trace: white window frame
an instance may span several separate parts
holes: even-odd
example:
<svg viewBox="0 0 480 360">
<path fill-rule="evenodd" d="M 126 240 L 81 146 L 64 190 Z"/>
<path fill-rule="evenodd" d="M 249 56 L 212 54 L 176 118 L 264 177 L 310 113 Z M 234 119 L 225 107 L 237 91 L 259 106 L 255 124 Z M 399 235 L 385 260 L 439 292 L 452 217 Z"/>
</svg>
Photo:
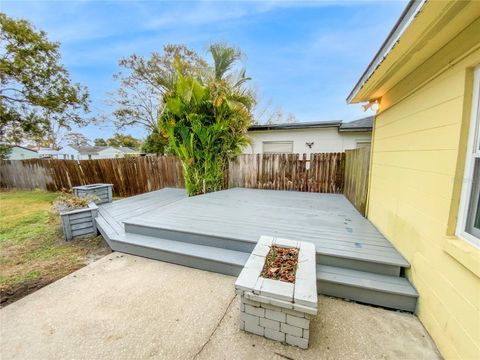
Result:
<svg viewBox="0 0 480 360">
<path fill-rule="evenodd" d="M 274 141 L 263 141 L 262 144 L 262 153 L 267 154 L 282 154 L 284 153 L 289 154 L 293 154 L 294 152 L 294 142 L 292 141 L 278 141 L 272 140 Z M 287 144 L 291 146 L 291 151 L 289 152 L 265 152 L 265 144 Z"/>
<path fill-rule="evenodd" d="M 477 66 L 474 71 L 474 80 L 472 98 L 472 107 L 469 132 L 469 136 L 467 146 L 467 152 L 465 162 L 465 169 L 463 178 L 460 204 L 457 224 L 456 235 L 460 238 L 467 241 L 480 249 L 480 238 L 471 234 L 466 230 L 468 217 L 468 213 L 470 205 L 473 185 L 474 165 L 475 159 L 480 159 L 480 152 L 479 148 L 480 144 L 480 66 Z"/>
<path fill-rule="evenodd" d="M 371 146 L 371 140 L 369 139 L 356 139 L 356 148 L 364 147 L 369 146 Z"/>
</svg>

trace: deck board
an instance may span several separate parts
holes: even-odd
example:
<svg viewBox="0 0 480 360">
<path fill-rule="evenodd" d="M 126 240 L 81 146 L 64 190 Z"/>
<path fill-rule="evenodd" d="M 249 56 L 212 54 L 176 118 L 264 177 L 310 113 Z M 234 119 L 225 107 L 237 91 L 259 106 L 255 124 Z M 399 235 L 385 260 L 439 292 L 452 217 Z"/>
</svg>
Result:
<svg viewBox="0 0 480 360">
<path fill-rule="evenodd" d="M 150 213 L 163 207 L 180 200 L 186 198 L 186 193 L 184 189 L 165 188 L 164 189 L 143 194 L 115 201 L 111 203 L 99 205 L 99 214 L 107 223 L 111 229 L 110 230 L 115 232 L 115 235 L 123 235 L 125 232 L 123 222 L 146 213 Z"/>
<path fill-rule="evenodd" d="M 206 234 L 214 236 L 256 242 L 261 235 L 268 235 L 310 241 L 315 244 L 318 253 L 390 263 L 408 266 L 408 263 L 378 230 L 354 208 L 342 194 L 327 194 L 236 188 L 189 198 L 183 197 L 163 205 L 161 200 L 149 201 L 132 201 L 130 211 L 128 204 L 113 211 L 113 216 L 131 224 L 143 226 Z M 144 212 L 137 207 L 145 205 Z M 154 194 L 153 198 L 162 194 Z"/>
</svg>

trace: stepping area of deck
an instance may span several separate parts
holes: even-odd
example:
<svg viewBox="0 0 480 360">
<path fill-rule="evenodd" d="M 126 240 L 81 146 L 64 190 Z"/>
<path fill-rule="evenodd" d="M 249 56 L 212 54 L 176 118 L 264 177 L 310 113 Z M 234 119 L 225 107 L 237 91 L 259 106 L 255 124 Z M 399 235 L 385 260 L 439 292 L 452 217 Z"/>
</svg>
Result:
<svg viewBox="0 0 480 360">
<path fill-rule="evenodd" d="M 265 235 L 308 241 L 315 244 L 317 255 L 317 283 L 319 293 L 402 310 L 414 311 L 418 294 L 407 279 L 401 276 L 409 264 L 379 231 L 357 211 L 343 195 L 235 188 L 194 197 L 187 197 L 183 189 L 163 189 L 99 206 L 98 228 L 113 250 L 235 276 L 240 272 L 259 237 Z"/>
</svg>

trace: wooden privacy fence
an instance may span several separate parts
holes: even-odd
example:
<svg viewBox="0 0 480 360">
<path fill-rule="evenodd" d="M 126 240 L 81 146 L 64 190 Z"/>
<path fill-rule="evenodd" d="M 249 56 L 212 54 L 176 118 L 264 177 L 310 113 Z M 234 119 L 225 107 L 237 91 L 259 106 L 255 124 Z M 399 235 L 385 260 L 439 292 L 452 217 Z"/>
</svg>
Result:
<svg viewBox="0 0 480 360">
<path fill-rule="evenodd" d="M 308 160 L 306 153 L 301 156 L 298 154 L 263 154 L 241 155 L 230 162 L 228 172 L 228 187 L 238 187 L 283 190 L 288 190 L 330 193 L 340 193 L 343 191 L 344 173 L 344 153 L 317 153 L 311 155 Z"/>
<path fill-rule="evenodd" d="M 0 161 L 0 186 L 4 188 L 22 188 L 27 189 L 38 188 L 51 191 L 69 190 L 74 186 L 96 183 L 112 183 L 114 194 L 118 196 L 130 196 L 167 187 L 184 187 L 181 164 L 177 158 L 172 156 L 160 156 L 158 157 L 145 157 L 110 159 L 86 160 L 79 161 L 73 160 L 33 159 L 18 161 Z"/>
<path fill-rule="evenodd" d="M 370 158 L 370 147 L 366 147 L 353 150 L 346 150 L 345 155 L 345 177 L 344 194 L 363 216 L 364 214 L 365 216 L 368 193 L 368 182 Z"/>
<path fill-rule="evenodd" d="M 307 154 L 265 154 L 241 155 L 230 162 L 226 175 L 226 186 L 237 187 L 329 193 L 344 193 L 359 211 L 364 215 L 367 198 L 367 187 L 370 148 L 354 150 L 348 150 L 344 153 L 316 153 L 307 158 Z M 29 189 L 38 188 L 52 191 L 69 190 L 74 186 L 96 183 L 113 183 L 114 194 L 118 196 L 130 196 L 167 187 L 184 187 L 181 162 L 174 156 L 160 156 L 113 159 L 85 160 L 80 161 L 72 160 L 34 159 L 19 161 L 0 161 L 0 187 Z"/>
</svg>

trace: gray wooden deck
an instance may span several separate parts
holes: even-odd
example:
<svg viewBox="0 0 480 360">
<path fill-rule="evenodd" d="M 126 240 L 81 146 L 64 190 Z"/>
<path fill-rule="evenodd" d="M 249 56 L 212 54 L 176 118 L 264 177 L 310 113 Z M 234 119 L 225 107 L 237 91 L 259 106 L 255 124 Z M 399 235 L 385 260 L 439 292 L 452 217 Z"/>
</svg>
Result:
<svg viewBox="0 0 480 360">
<path fill-rule="evenodd" d="M 343 195 L 236 188 L 188 198 L 183 189 L 164 189 L 99 206 L 98 227 L 113 249 L 125 252 L 233 275 L 238 274 L 260 235 L 267 235 L 309 241 L 315 244 L 317 255 L 317 281 L 326 294 L 351 298 L 364 302 L 412 311 L 415 307 L 416 291 L 405 278 L 401 277 L 401 269 L 410 265 L 381 233 L 353 207 Z"/>
<path fill-rule="evenodd" d="M 179 230 L 191 233 L 200 233 L 211 236 L 256 242 L 261 235 L 268 235 L 308 241 L 315 243 L 317 253 L 334 255 L 408 267 L 408 263 L 371 223 L 360 214 L 343 195 L 335 194 L 307 193 L 288 191 L 277 191 L 236 188 L 200 196 L 182 199 L 153 211 L 149 208 L 136 216 L 132 212 L 128 219 L 122 218 L 127 224 L 155 228 Z"/>
<path fill-rule="evenodd" d="M 123 222 L 141 216 L 154 213 L 159 210 L 164 206 L 178 201 L 187 197 L 185 190 L 181 189 L 166 188 L 158 191 L 155 191 L 115 201 L 111 203 L 99 205 L 99 212 L 107 222 L 114 234 L 121 235 L 125 234 Z"/>
</svg>

